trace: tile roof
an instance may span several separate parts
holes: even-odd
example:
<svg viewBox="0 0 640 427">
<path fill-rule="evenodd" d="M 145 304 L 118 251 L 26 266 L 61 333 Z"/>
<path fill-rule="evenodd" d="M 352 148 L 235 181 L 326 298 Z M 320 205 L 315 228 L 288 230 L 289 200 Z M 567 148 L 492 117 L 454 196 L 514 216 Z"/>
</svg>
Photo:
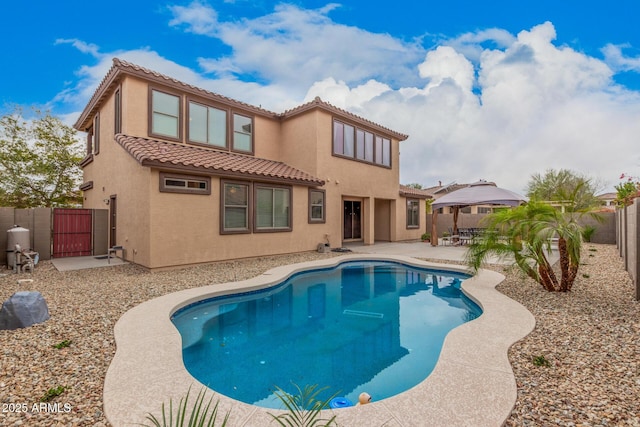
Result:
<svg viewBox="0 0 640 427">
<path fill-rule="evenodd" d="M 181 81 L 163 74 L 117 58 L 112 58 L 113 65 L 98 86 L 89 102 L 74 125 L 76 129 L 81 130 L 90 125 L 90 120 L 101 105 L 114 89 L 112 86 L 121 80 L 122 75 L 129 75 L 173 87 L 185 92 L 194 94 L 208 98 L 217 100 L 219 102 L 249 111 L 255 114 L 271 117 L 278 117 L 277 113 L 212 92 Z"/>
<path fill-rule="evenodd" d="M 251 178 L 279 182 L 284 182 L 312 186 L 322 186 L 325 182 L 319 178 L 281 162 L 235 153 L 217 150 L 185 144 L 173 143 L 121 134 L 117 134 L 114 139 L 135 159 L 143 166 L 150 166 L 173 170 L 200 172 L 218 176 Z"/>
<path fill-rule="evenodd" d="M 427 199 L 431 199 L 432 195 L 428 192 L 423 189 L 419 189 L 403 185 L 400 185 L 400 189 L 399 194 L 405 197 L 411 197 Z"/>
<path fill-rule="evenodd" d="M 358 123 L 375 128 L 385 133 L 392 135 L 400 141 L 405 141 L 408 137 L 408 135 L 398 132 L 392 130 L 348 111 L 335 106 L 323 100 L 319 97 L 316 97 L 311 101 L 286 111 L 278 116 L 285 119 L 315 108 L 320 108 L 335 114 L 345 117 L 345 116 Z"/>
<path fill-rule="evenodd" d="M 215 100 L 221 103 L 259 115 L 280 120 L 284 120 L 314 108 L 320 108 L 340 116 L 347 117 L 355 122 L 371 127 L 396 138 L 400 141 L 406 140 L 408 135 L 392 130 L 323 101 L 318 97 L 307 103 L 286 111 L 280 114 L 209 91 L 189 84 L 168 76 L 117 58 L 113 58 L 113 65 L 96 89 L 93 95 L 74 125 L 76 129 L 83 131 L 91 125 L 93 117 L 100 107 L 115 89 L 117 83 L 121 80 L 123 75 L 129 75 L 172 87 L 184 92 Z"/>
</svg>

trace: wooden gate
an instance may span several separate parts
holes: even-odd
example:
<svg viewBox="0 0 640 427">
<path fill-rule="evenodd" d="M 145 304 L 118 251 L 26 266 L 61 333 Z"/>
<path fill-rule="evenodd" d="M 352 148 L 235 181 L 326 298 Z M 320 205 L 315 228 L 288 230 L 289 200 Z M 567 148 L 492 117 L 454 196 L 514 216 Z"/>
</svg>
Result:
<svg viewBox="0 0 640 427">
<path fill-rule="evenodd" d="M 53 215 L 53 251 L 52 256 L 55 258 L 81 256 L 88 256 L 92 255 L 92 245 L 93 211 L 90 209 L 73 209 L 55 208 Z"/>
</svg>

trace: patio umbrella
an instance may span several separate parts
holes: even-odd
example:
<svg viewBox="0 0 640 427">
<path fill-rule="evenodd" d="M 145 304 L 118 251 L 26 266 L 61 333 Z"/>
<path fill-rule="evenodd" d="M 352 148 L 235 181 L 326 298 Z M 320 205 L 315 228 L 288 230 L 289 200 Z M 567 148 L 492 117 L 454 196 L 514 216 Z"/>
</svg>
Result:
<svg viewBox="0 0 640 427">
<path fill-rule="evenodd" d="M 433 216 L 432 225 L 432 235 L 437 236 L 436 222 L 437 220 L 437 209 L 444 207 L 453 207 L 454 213 L 454 223 L 453 232 L 457 235 L 457 222 L 459 209 L 463 207 L 474 205 L 489 205 L 512 206 L 517 206 L 527 201 L 527 198 L 511 191 L 496 186 L 496 183 L 481 180 L 463 188 L 452 192 L 438 199 L 432 203 Z M 431 239 L 433 246 L 437 245 L 437 239 Z"/>
</svg>

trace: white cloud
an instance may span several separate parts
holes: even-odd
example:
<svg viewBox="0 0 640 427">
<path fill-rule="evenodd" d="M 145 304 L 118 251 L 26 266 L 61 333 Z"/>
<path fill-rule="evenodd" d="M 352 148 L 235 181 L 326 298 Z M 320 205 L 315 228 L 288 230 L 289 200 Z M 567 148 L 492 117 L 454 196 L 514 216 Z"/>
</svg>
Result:
<svg viewBox="0 0 640 427">
<path fill-rule="evenodd" d="M 247 75 L 257 76 L 274 84 L 286 85 L 289 90 L 304 94 L 311 83 L 332 77 L 357 85 L 373 78 L 392 84 L 416 78 L 413 67 L 423 54 L 423 50 L 416 44 L 401 41 L 387 34 L 375 34 L 356 28 L 335 23 L 327 15 L 338 6 L 333 3 L 321 9 L 309 10 L 286 4 L 277 5 L 273 13 L 253 19 L 243 19 L 236 21 L 218 21 L 207 35 L 218 39 L 233 49 L 230 56 L 210 58 L 203 57 L 198 61 L 205 71 L 224 77 L 235 75 L 240 79 Z M 180 15 L 173 18 L 187 27 L 192 32 L 197 26 L 201 28 L 199 14 L 205 15 L 204 8 L 214 13 L 213 9 L 198 3 L 192 3 L 193 12 L 188 12 L 182 8 Z M 193 17 L 191 22 L 186 17 Z"/>
<path fill-rule="evenodd" d="M 279 112 L 318 97 L 411 137 L 401 144 L 401 181 L 431 186 L 440 181 L 465 183 L 484 178 L 521 193 L 532 174 L 551 168 L 567 168 L 598 178 L 614 186 L 621 172 L 631 173 L 640 169 L 640 158 L 636 148 L 640 127 L 640 93 L 614 84 L 614 72 L 621 69 L 638 69 L 637 59 L 623 56 L 619 46 L 608 45 L 604 61 L 555 43 L 556 31 L 549 21 L 514 35 L 500 29 L 484 30 L 445 40 L 428 51 L 414 43 L 336 23 L 328 17 L 336 5 L 310 11 L 291 5 L 278 5 L 272 14 L 234 22 L 221 21 L 215 10 L 203 3 L 195 2 L 186 7 L 172 7 L 171 25 L 202 37 L 213 37 L 230 47 L 231 55 L 198 58 L 201 70 L 193 70 L 173 62 L 151 48 L 103 53 L 96 46 L 76 40 L 66 42 L 98 59 L 97 64 L 80 68 L 76 85 L 59 96 L 82 107 L 109 69 L 113 55 L 223 95 Z M 246 76 L 258 76 L 257 82 Z"/>
<path fill-rule="evenodd" d="M 78 39 L 57 39 L 55 42 L 56 45 L 61 44 L 70 44 L 76 48 L 83 53 L 87 53 L 95 57 L 99 56 L 99 48 L 95 44 L 87 43 Z"/>
<path fill-rule="evenodd" d="M 205 4 L 198 1 L 194 1 L 188 6 L 169 6 L 169 10 L 173 13 L 174 18 L 168 22 L 170 26 L 182 26 L 186 27 L 186 31 L 201 35 L 214 35 L 217 25 L 217 14 L 215 10 Z"/>
<path fill-rule="evenodd" d="M 640 57 L 628 57 L 623 54 L 622 49 L 631 47 L 627 45 L 621 45 L 607 44 L 602 50 L 606 61 L 613 69 L 624 71 L 631 71 L 640 72 Z"/>
</svg>

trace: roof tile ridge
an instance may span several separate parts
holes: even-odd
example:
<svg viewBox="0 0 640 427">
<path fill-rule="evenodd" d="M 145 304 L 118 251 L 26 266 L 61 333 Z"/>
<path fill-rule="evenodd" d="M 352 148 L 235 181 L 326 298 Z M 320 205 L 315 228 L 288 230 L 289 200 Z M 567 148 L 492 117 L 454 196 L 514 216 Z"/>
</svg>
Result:
<svg viewBox="0 0 640 427">
<path fill-rule="evenodd" d="M 231 157 L 235 160 L 250 160 L 262 162 L 270 162 L 270 163 L 293 168 L 293 167 L 279 160 L 269 159 L 248 154 L 217 149 L 212 147 L 208 147 L 196 145 L 192 145 L 179 142 L 160 140 L 153 138 L 129 135 L 121 133 L 119 133 L 114 136 L 118 142 L 122 144 L 118 139 L 127 139 L 125 140 L 133 139 L 142 140 L 154 143 L 170 146 L 187 150 L 195 150 L 200 152 L 215 153 Z"/>
<path fill-rule="evenodd" d="M 351 112 L 345 109 L 336 106 L 328 102 L 323 100 L 318 95 L 312 100 L 296 107 L 289 109 L 278 115 L 281 119 L 312 108 L 316 106 L 323 107 L 327 109 L 353 118 L 361 122 L 377 127 L 397 136 L 401 137 L 401 140 L 406 140 L 409 135 L 398 132 L 364 117 Z"/>
<path fill-rule="evenodd" d="M 270 115 L 277 115 L 277 113 L 233 98 L 214 92 L 202 88 L 182 81 L 175 78 L 136 64 L 116 58 L 114 58 L 114 63 L 117 59 L 121 69 L 125 68 L 129 68 L 141 73 L 154 76 L 154 77 L 172 82 L 174 84 L 188 88 L 211 96 L 212 95 L 223 99 L 228 102 L 238 104 L 250 109 L 259 110 Z"/>
</svg>

